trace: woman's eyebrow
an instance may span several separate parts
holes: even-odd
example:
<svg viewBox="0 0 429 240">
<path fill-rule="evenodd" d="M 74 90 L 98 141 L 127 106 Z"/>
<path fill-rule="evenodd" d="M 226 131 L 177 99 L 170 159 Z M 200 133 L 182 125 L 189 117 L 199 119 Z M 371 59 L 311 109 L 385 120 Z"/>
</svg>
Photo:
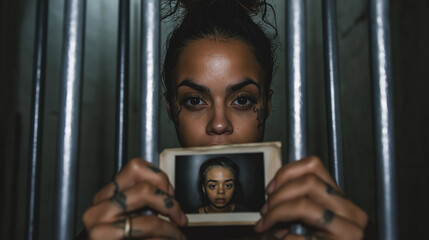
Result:
<svg viewBox="0 0 429 240">
<path fill-rule="evenodd" d="M 227 93 L 232 93 L 237 91 L 250 84 L 253 84 L 257 86 L 259 91 L 261 90 L 261 88 L 259 84 L 253 80 L 249 78 L 246 77 L 244 81 L 240 83 L 233 85 L 228 86 L 227 89 Z"/>
<path fill-rule="evenodd" d="M 184 79 L 176 88 L 176 92 L 178 88 L 183 86 L 187 86 L 199 92 L 209 95 L 210 93 L 210 89 L 204 86 L 203 86 L 193 83 L 191 79 Z"/>
</svg>

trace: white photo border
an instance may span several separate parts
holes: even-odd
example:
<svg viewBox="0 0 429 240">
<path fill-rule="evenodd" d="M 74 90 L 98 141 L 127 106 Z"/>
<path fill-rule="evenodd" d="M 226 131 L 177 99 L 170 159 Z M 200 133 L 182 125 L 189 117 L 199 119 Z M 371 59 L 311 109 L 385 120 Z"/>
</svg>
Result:
<svg viewBox="0 0 429 240">
<path fill-rule="evenodd" d="M 206 155 L 217 154 L 230 154 L 263 153 L 264 163 L 264 186 L 266 187 L 269 182 L 274 176 L 277 171 L 281 166 L 281 142 L 266 142 L 264 143 L 234 144 L 230 145 L 221 145 L 206 147 L 180 148 L 166 149 L 160 155 L 160 159 L 159 163 L 160 169 L 164 171 L 168 176 L 174 188 L 175 186 L 175 172 L 176 156 Z M 190 214 L 186 214 L 189 221 L 187 226 L 234 225 L 254 225 L 260 218 L 260 212 L 245 212 L 243 213 L 232 213 Z"/>
</svg>

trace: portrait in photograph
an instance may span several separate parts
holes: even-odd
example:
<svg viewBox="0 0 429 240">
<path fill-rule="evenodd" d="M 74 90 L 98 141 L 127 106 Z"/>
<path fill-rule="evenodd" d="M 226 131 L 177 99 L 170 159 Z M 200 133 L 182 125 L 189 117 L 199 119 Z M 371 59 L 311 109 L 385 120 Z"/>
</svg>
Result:
<svg viewBox="0 0 429 240">
<path fill-rule="evenodd" d="M 264 204 L 266 199 L 265 189 L 269 181 L 273 178 L 275 173 L 281 166 L 281 142 L 267 142 L 265 143 L 256 143 L 223 145 L 204 147 L 166 149 L 160 155 L 160 168 L 167 174 L 175 190 L 175 198 L 188 218 L 188 226 L 211 226 L 254 225 L 260 218 L 259 211 Z"/>
<path fill-rule="evenodd" d="M 237 212 L 257 212 L 263 205 L 265 201 L 264 162 L 262 151 L 255 153 L 214 154 L 202 155 L 192 155 L 176 156 L 175 180 L 176 198 L 185 213 L 197 213 L 201 214 L 208 213 Z"/>
</svg>

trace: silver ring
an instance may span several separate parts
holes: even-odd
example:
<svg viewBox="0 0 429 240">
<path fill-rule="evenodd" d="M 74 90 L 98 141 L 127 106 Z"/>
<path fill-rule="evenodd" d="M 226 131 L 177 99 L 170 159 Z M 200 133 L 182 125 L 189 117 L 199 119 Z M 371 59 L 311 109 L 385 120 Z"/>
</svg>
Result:
<svg viewBox="0 0 429 240">
<path fill-rule="evenodd" d="M 129 239 L 131 237 L 131 233 L 132 225 L 131 218 L 132 217 L 129 216 L 125 217 L 124 232 L 124 239 Z"/>
</svg>

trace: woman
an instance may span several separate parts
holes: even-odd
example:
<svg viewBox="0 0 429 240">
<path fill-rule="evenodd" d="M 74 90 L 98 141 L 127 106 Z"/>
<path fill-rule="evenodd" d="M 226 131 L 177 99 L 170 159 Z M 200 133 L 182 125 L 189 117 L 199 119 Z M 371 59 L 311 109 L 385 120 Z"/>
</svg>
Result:
<svg viewBox="0 0 429 240">
<path fill-rule="evenodd" d="M 163 79 L 166 90 L 167 108 L 170 118 L 174 122 L 180 144 L 185 147 L 240 143 L 259 142 L 263 141 L 265 121 L 270 114 L 272 91 L 270 87 L 274 62 L 273 45 L 270 39 L 250 16 L 262 9 L 263 16 L 267 6 L 265 1 L 211 0 L 189 0 L 180 2 L 185 8 L 183 21 L 171 34 L 167 48 L 163 71 Z M 256 232 L 265 232 L 278 223 L 302 222 L 313 230 L 311 236 L 300 236 L 292 234 L 287 228 L 277 232 L 276 236 L 285 239 L 362 239 L 368 220 L 367 214 L 350 201 L 343 197 L 342 192 L 317 157 L 309 157 L 287 165 L 279 170 L 266 189 L 268 196 L 266 203 L 261 209 L 261 219 L 254 228 Z M 114 181 L 100 190 L 93 198 L 94 205 L 85 212 L 83 221 L 91 239 L 118 239 L 130 237 L 185 239 L 178 227 L 186 225 L 187 219 L 174 197 L 174 191 L 166 175 L 156 167 L 142 159 L 132 159 L 115 177 Z M 144 216 L 133 213 L 143 208 L 148 208 L 170 218 L 171 222 L 162 219 L 154 215 Z"/>
<path fill-rule="evenodd" d="M 225 157 L 217 157 L 206 160 L 201 166 L 199 172 L 199 191 L 202 202 L 202 206 L 193 212 L 202 214 L 207 213 L 238 212 L 251 211 L 237 202 L 237 196 L 240 188 L 239 175 L 239 168 L 233 161 Z"/>
</svg>

